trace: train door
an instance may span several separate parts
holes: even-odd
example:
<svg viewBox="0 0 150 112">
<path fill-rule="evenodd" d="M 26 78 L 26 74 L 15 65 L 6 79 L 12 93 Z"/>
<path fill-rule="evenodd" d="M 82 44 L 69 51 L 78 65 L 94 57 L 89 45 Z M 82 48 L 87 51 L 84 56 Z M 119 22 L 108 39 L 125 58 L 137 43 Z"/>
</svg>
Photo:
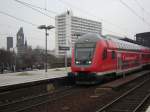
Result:
<svg viewBox="0 0 150 112">
<path fill-rule="evenodd" d="M 117 54 L 117 74 L 121 74 L 122 72 L 122 62 L 121 53 L 119 51 Z"/>
</svg>

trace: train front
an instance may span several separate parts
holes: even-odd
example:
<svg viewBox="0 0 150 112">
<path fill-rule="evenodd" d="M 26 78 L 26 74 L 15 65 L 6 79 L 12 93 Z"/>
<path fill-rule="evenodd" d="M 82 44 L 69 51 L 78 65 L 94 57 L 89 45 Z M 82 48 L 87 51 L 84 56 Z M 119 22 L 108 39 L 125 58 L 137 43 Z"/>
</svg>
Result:
<svg viewBox="0 0 150 112">
<path fill-rule="evenodd" d="M 86 34 L 79 38 L 75 44 L 72 54 L 72 61 L 71 68 L 72 72 L 68 75 L 75 77 L 74 78 L 77 84 L 94 84 L 96 83 L 98 79 L 97 80 L 97 76 L 95 72 L 97 68 L 96 65 L 96 60 L 97 62 L 96 55 L 96 47 L 100 39 L 100 36 L 97 34 L 93 34 L 89 33 L 91 34 Z"/>
</svg>

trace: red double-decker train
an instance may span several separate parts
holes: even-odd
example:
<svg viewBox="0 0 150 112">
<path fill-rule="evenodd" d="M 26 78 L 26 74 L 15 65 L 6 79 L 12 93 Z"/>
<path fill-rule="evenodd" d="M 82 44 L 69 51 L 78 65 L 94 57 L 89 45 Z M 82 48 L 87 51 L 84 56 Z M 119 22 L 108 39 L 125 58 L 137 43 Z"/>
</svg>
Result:
<svg viewBox="0 0 150 112">
<path fill-rule="evenodd" d="M 125 73 L 139 69 L 150 64 L 150 49 L 146 47 L 132 43 L 113 38 L 106 39 L 98 34 L 90 33 L 84 35 L 80 38 L 76 42 L 72 52 L 72 56 L 71 71 L 68 75 L 69 76 L 74 77 L 76 81 L 76 83 L 80 84 L 93 84 L 98 82 L 101 81 L 104 76 L 113 76 L 115 77 L 119 75 L 125 74 Z"/>
</svg>

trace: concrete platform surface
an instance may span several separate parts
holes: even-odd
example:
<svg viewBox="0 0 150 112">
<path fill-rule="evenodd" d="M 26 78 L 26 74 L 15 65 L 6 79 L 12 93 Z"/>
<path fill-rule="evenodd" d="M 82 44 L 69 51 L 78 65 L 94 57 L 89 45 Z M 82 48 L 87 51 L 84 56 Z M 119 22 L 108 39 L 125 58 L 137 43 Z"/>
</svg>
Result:
<svg viewBox="0 0 150 112">
<path fill-rule="evenodd" d="M 132 81 L 137 78 L 143 75 L 144 74 L 150 73 L 150 71 L 144 71 L 131 75 L 125 76 L 124 78 L 118 79 L 114 81 L 104 84 L 100 87 L 104 88 L 116 88 L 121 86 L 131 81 Z"/>
<path fill-rule="evenodd" d="M 64 69 L 66 68 L 57 68 L 53 69 L 48 69 L 48 71 L 46 74 L 45 70 L 36 70 L 32 71 L 18 72 L 14 73 L 0 74 L 0 87 L 11 85 L 19 84 L 21 83 L 25 83 L 29 82 L 42 80 L 49 79 L 58 78 L 67 76 L 67 72 L 71 71 L 70 70 L 70 68 Z"/>
</svg>

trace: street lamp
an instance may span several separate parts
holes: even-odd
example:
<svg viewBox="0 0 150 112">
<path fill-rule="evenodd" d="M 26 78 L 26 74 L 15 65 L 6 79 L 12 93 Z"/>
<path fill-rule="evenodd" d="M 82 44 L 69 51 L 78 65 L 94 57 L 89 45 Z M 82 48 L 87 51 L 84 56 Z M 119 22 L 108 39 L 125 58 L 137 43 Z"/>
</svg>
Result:
<svg viewBox="0 0 150 112">
<path fill-rule="evenodd" d="M 46 36 L 45 43 L 45 72 L 47 72 L 47 37 L 48 35 L 47 30 L 49 30 L 55 28 L 55 27 L 51 25 L 47 26 L 45 25 L 41 25 L 37 28 L 40 29 L 44 29 L 45 31 L 45 38 Z"/>
</svg>

